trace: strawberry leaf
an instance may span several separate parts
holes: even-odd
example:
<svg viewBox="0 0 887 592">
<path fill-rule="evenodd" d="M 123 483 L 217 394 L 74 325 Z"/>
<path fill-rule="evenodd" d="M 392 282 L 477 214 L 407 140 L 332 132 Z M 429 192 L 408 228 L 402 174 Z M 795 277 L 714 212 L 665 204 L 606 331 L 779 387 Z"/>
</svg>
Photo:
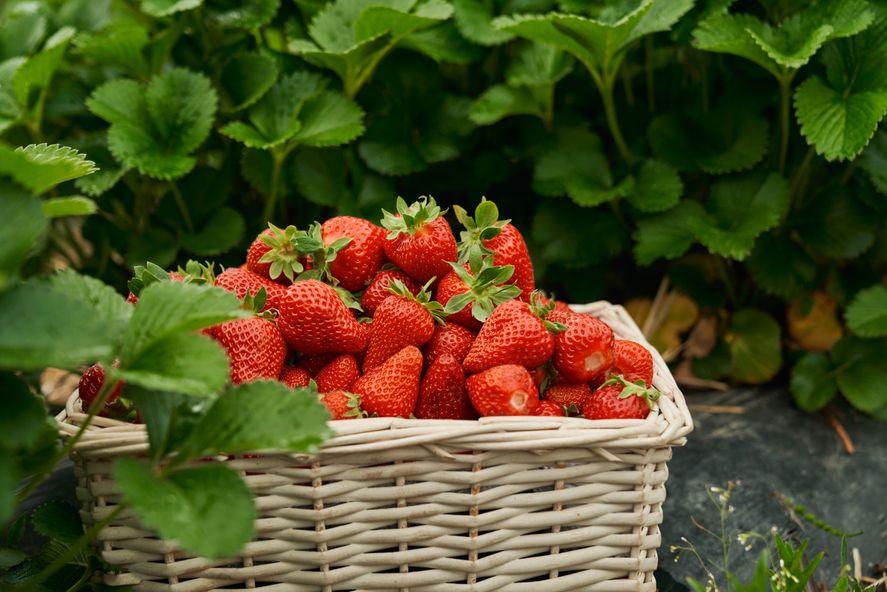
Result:
<svg viewBox="0 0 887 592">
<path fill-rule="evenodd" d="M 11 10 L 5 10 L 3 20 L 0 24 L 0 59 L 5 59 L 15 56 L 32 54 L 39 46 L 47 31 L 47 16 L 38 5 L 26 5 L 20 4 L 16 6 L 10 6 Z"/>
<path fill-rule="evenodd" d="M 63 27 L 57 31 L 46 41 L 42 50 L 25 61 L 16 71 L 13 82 L 15 95 L 19 104 L 23 106 L 28 105 L 30 92 L 33 88 L 44 89 L 48 86 L 55 72 L 60 66 L 67 48 L 75 34 L 75 30 L 70 27 Z"/>
<path fill-rule="evenodd" d="M 113 373 L 128 383 L 156 391 L 171 392 L 200 396 L 210 395 L 219 392 L 228 381 L 228 357 L 219 344 L 206 335 L 179 332 L 155 339 L 135 354 L 131 354 L 121 361 L 121 367 Z M 143 290 L 139 302 L 150 292 L 152 287 L 164 285 L 186 285 L 178 282 L 159 282 Z"/>
<path fill-rule="evenodd" d="M 499 45 L 512 39 L 512 35 L 493 26 L 493 7 L 494 3 L 490 0 L 454 0 L 453 4 L 455 24 L 462 36 L 471 41 L 480 45 L 488 46 Z"/>
<path fill-rule="evenodd" d="M 49 218 L 76 216 L 84 216 L 94 214 L 98 209 L 97 204 L 91 199 L 81 196 L 70 196 L 46 199 L 42 201 L 41 205 L 44 215 Z"/>
<path fill-rule="evenodd" d="M 583 201 L 589 204 L 594 201 L 588 196 L 593 190 L 604 191 L 612 187 L 613 182 L 609 165 L 603 152 L 601 142 L 597 135 L 581 126 L 558 129 L 553 142 L 544 148 L 536 159 L 533 176 L 533 189 L 540 194 L 548 196 L 568 195 L 581 205 Z"/>
<path fill-rule="evenodd" d="M 506 80 L 509 86 L 515 87 L 522 86 L 534 87 L 552 85 L 567 76 L 573 69 L 574 61 L 568 54 L 552 46 L 535 43 L 531 43 L 523 46 L 508 67 L 506 71 Z"/>
<path fill-rule="evenodd" d="M 0 220 L 5 221 L 4 240 L 0 241 L 0 288 L 4 287 L 17 273 L 20 267 L 31 254 L 35 246 L 41 244 L 48 227 L 48 222 L 42 211 L 39 201 L 33 197 L 6 186 L 0 185 L 0 189 L 3 193 L 3 198 L 0 202 Z"/>
<path fill-rule="evenodd" d="M 627 196 L 629 202 L 636 208 L 644 212 L 658 212 L 667 210 L 677 205 L 683 192 L 683 184 L 677 171 L 667 164 L 653 159 L 645 161 L 638 172 L 632 190 Z"/>
<path fill-rule="evenodd" d="M 330 91 L 323 91 L 318 94 L 307 99 L 299 115 L 299 119 L 302 125 L 293 137 L 294 141 L 307 146 L 320 147 L 334 146 L 348 143 L 362 134 L 364 130 L 363 118 L 364 113 L 357 103 L 338 92 Z"/>
<path fill-rule="evenodd" d="M 796 296 L 804 290 L 812 288 L 816 273 L 816 264 L 803 248 L 787 236 L 770 233 L 765 233 L 757 239 L 753 250 L 747 261 L 748 270 L 757 285 L 766 292 L 788 300 Z"/>
<path fill-rule="evenodd" d="M 696 201 L 682 201 L 674 208 L 662 214 L 641 220 L 637 224 L 637 228 L 633 236 L 635 241 L 634 252 L 635 257 L 639 264 L 648 265 L 660 258 L 673 259 L 683 255 L 694 242 L 694 235 L 687 225 L 687 220 L 692 216 L 697 216 L 701 214 L 701 206 Z"/>
<path fill-rule="evenodd" d="M 278 70 L 277 63 L 271 57 L 258 53 L 246 53 L 235 55 L 222 69 L 219 82 L 225 101 L 225 111 L 237 111 L 250 106 L 259 100 L 274 84 L 277 78 Z"/>
<path fill-rule="evenodd" d="M 205 463 L 159 476 L 147 466 L 132 458 L 121 458 L 114 463 L 113 476 L 125 499 L 132 505 L 145 527 L 156 530 L 162 538 L 176 541 L 185 549 L 207 559 L 215 559 L 234 556 L 250 541 L 255 530 L 256 511 L 254 498 L 244 481 L 237 473 L 218 462 Z"/>
<path fill-rule="evenodd" d="M 782 364 L 781 330 L 779 324 L 767 314 L 757 309 L 742 309 L 733 314 L 726 338 L 732 357 L 732 364 L 730 375 L 735 379 L 746 383 L 759 384 L 770 380 L 779 370 Z"/>
<path fill-rule="evenodd" d="M 883 131 L 877 131 L 871 142 L 861 155 L 858 161 L 860 165 L 868 175 L 874 187 L 883 195 L 887 195 L 887 132 Z"/>
<path fill-rule="evenodd" d="M 855 337 L 845 337 L 832 348 L 831 356 L 833 364 L 842 369 L 837 376 L 838 388 L 853 406 L 864 412 L 875 412 L 883 409 L 887 403 L 887 395 L 883 387 L 887 378 L 887 366 L 883 363 L 887 355 L 887 341 L 876 339 L 862 339 Z"/>
<path fill-rule="evenodd" d="M 433 27 L 413 32 L 406 36 L 399 42 L 398 47 L 418 52 L 425 55 L 439 63 L 467 64 L 477 60 L 481 54 L 477 46 L 473 45 L 461 36 L 452 22 L 447 21 Z"/>
<path fill-rule="evenodd" d="M 473 123 L 480 125 L 490 125 L 508 116 L 521 114 L 543 116 L 542 106 L 538 104 L 532 92 L 526 88 L 514 88 L 510 86 L 500 84 L 491 86 L 477 99 L 472 103 L 469 116 Z"/>
<path fill-rule="evenodd" d="M 849 259 L 860 255 L 872 246 L 875 241 L 875 224 L 867 210 L 851 195 L 837 189 L 833 189 L 818 194 L 813 198 L 806 201 L 803 209 L 795 216 L 793 221 L 803 244 L 815 251 L 837 259 Z"/>
<path fill-rule="evenodd" d="M 33 449 L 41 444 L 41 439 L 45 434 L 48 416 L 47 409 L 42 399 L 34 395 L 20 378 L 11 373 L 5 372 L 0 372 L 0 386 L 3 392 L 4 412 L 0 417 L 0 448 L 4 449 L 4 454 L 23 449 Z"/>
<path fill-rule="evenodd" d="M 254 29 L 267 25 L 274 17 L 280 7 L 280 0 L 252 0 L 245 2 L 238 0 L 214 0 L 206 5 L 206 15 L 210 21 L 223 27 Z"/>
<path fill-rule="evenodd" d="M 156 17 L 165 17 L 180 12 L 194 9 L 203 4 L 203 0 L 141 0 L 141 10 L 147 14 Z"/>
<path fill-rule="evenodd" d="M 244 235 L 245 229 L 245 223 L 241 214 L 229 207 L 222 207 L 212 214 L 203 227 L 194 233 L 189 233 L 181 235 L 181 244 L 183 248 L 192 253 L 205 256 L 215 255 L 226 252 L 239 244 Z"/>
<path fill-rule="evenodd" d="M 130 24 L 122 26 L 101 34 L 82 34 L 75 37 L 74 44 L 78 53 L 101 64 L 119 68 L 133 76 L 143 78 L 148 75 L 149 67 L 144 55 L 144 49 L 149 45 L 149 38 L 147 30 L 143 26 Z"/>
<path fill-rule="evenodd" d="M 33 144 L 12 150 L 0 144 L 0 175 L 7 175 L 23 186 L 38 194 L 42 193 L 63 182 L 87 175 L 96 170 L 95 163 L 86 159 L 85 155 L 71 148 L 55 144 Z"/>
<path fill-rule="evenodd" d="M 848 327 L 856 334 L 862 337 L 882 337 L 887 335 L 887 287 L 880 285 L 875 285 L 858 292 L 846 310 L 846 319 Z"/>
<path fill-rule="evenodd" d="M 827 356 L 818 352 L 806 352 L 798 361 L 792 369 L 790 383 L 790 390 L 798 407 L 807 412 L 818 411 L 831 401 L 837 393 L 837 385 L 832 370 L 832 366 Z"/>
</svg>

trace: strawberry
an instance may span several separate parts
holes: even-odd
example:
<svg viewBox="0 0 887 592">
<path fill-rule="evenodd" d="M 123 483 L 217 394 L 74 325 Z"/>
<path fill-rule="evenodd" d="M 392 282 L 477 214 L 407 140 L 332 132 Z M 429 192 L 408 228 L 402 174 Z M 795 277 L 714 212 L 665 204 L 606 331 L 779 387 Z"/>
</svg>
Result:
<svg viewBox="0 0 887 592">
<path fill-rule="evenodd" d="M 334 353 L 323 353 L 325 354 L 309 355 L 302 355 L 299 359 L 299 366 L 305 369 L 311 377 L 315 377 L 321 369 L 338 356 Z"/>
<path fill-rule="evenodd" d="M 588 419 L 645 419 L 653 407 L 653 403 L 662 395 L 659 391 L 645 386 L 642 380 L 632 383 L 619 376 L 607 381 L 586 400 L 582 407 L 582 415 Z"/>
<path fill-rule="evenodd" d="M 409 207 L 402 198 L 397 197 L 397 215 L 383 210 L 382 226 L 390 231 L 383 246 L 387 258 L 413 278 L 423 284 L 434 278 L 440 279 L 450 270 L 449 263 L 457 259 L 456 242 L 449 225 L 433 198 L 422 196 Z"/>
<path fill-rule="evenodd" d="M 251 271 L 241 268 L 227 268 L 215 278 L 214 285 L 233 293 L 240 299 L 244 298 L 247 293 L 256 294 L 261 288 L 265 288 L 266 294 L 265 310 L 276 308 L 286 291 L 285 287 Z"/>
<path fill-rule="evenodd" d="M 246 261 L 246 269 L 263 277 L 270 280 L 285 280 L 294 281 L 295 277 L 305 270 L 305 253 L 301 252 L 296 244 L 296 238 L 300 233 L 296 227 L 291 225 L 283 229 L 269 223 L 269 227 L 261 232 L 252 243 L 248 251 Z"/>
<path fill-rule="evenodd" d="M 345 354 L 335 358 L 326 365 L 316 374 L 315 379 L 319 393 L 325 393 L 337 390 L 348 391 L 359 377 L 358 365 L 356 359 L 351 355 Z"/>
<path fill-rule="evenodd" d="M 535 385 L 540 393 L 542 393 L 546 390 L 547 386 L 555 377 L 556 373 L 549 362 L 530 371 Z"/>
<path fill-rule="evenodd" d="M 468 378 L 466 384 L 471 401 L 474 407 L 482 416 L 503 415 L 529 415 L 536 407 L 539 401 L 538 392 L 529 372 L 525 367 L 514 364 L 507 364 L 492 367 Z"/>
<path fill-rule="evenodd" d="M 510 285 L 502 285 L 511 277 L 514 270 L 512 266 L 497 267 L 492 265 L 492 257 L 485 257 L 476 269 L 472 269 L 469 264 L 452 264 L 452 270 L 442 278 L 437 287 L 436 296 L 438 300 L 445 308 L 450 322 L 457 323 L 475 331 L 479 330 L 483 322 L 487 320 L 496 306 L 520 295 L 520 288 Z"/>
<path fill-rule="evenodd" d="M 377 273 L 367 287 L 360 301 L 361 306 L 367 315 L 373 316 L 378 306 L 392 294 L 388 289 L 392 280 L 396 279 L 402 282 L 413 295 L 418 294 L 422 286 L 401 270 L 382 270 Z"/>
<path fill-rule="evenodd" d="M 569 407 L 574 406 L 577 410 L 581 408 L 583 403 L 593 392 L 587 383 L 577 383 L 555 382 L 545 390 L 543 395 L 545 399 L 564 407 Z"/>
<path fill-rule="evenodd" d="M 463 363 L 467 373 L 474 373 L 503 364 L 517 364 L 530 368 L 534 368 L 546 362 L 551 356 L 555 346 L 553 331 L 558 331 L 563 327 L 547 320 L 549 309 L 539 306 L 534 296 L 532 304 L 517 300 L 511 300 L 502 304 L 494 310 L 480 331 Z"/>
<path fill-rule="evenodd" d="M 364 349 L 366 342 L 366 334 L 334 288 L 317 280 L 309 279 L 296 282 L 287 287 L 277 306 L 279 312 L 278 325 L 288 345 L 299 352 L 310 355 L 332 352 L 341 353 L 357 353 Z"/>
<path fill-rule="evenodd" d="M 614 361 L 609 371 L 610 376 L 621 375 L 630 382 L 634 382 L 642 379 L 647 386 L 651 386 L 654 371 L 652 355 L 644 346 L 636 342 L 624 340 L 614 340 Z"/>
<path fill-rule="evenodd" d="M 559 300 L 553 300 L 554 304 L 554 310 L 563 313 L 571 313 L 572 311 L 567 303 L 563 301 Z M 539 301 L 543 304 L 547 306 L 553 301 L 549 298 L 543 295 L 539 296 Z"/>
<path fill-rule="evenodd" d="M 421 371 L 423 362 L 421 352 L 415 346 L 407 346 L 386 361 L 358 379 L 352 387 L 352 391 L 361 397 L 361 407 L 367 414 L 385 417 L 407 417 L 414 412 L 419 392 Z"/>
<path fill-rule="evenodd" d="M 614 339 L 612 331 L 605 323 L 589 315 L 570 312 L 553 311 L 548 318 L 565 326 L 566 330 L 555 336 L 555 348 L 553 363 L 561 379 L 570 382 L 592 382 L 603 376 L 613 363 L 613 349 Z"/>
<path fill-rule="evenodd" d="M 372 323 L 369 328 L 366 353 L 363 363 L 364 372 L 377 366 L 408 345 L 419 347 L 425 344 L 432 337 L 436 321 L 442 322 L 442 308 L 439 303 L 431 300 L 427 290 L 427 284 L 415 297 L 399 280 L 393 280 L 389 288 L 391 295 L 377 309 Z"/>
<path fill-rule="evenodd" d="M 471 405 L 466 389 L 464 372 L 458 360 L 449 354 L 442 354 L 434 362 L 430 364 L 420 387 L 420 391 L 415 413 L 416 417 L 422 419 L 473 419 L 477 417 L 475 412 Z"/>
<path fill-rule="evenodd" d="M 134 275 L 128 282 L 129 292 L 126 299 L 130 304 L 137 304 L 141 290 L 152 283 L 159 281 L 175 281 L 179 282 L 190 281 L 205 281 L 206 276 L 204 273 L 211 277 L 213 268 L 209 267 L 204 268 L 193 261 L 189 261 L 187 267 L 196 266 L 202 270 L 201 277 L 186 275 L 183 270 L 167 272 L 160 267 L 153 263 L 147 262 L 145 266 L 136 265 L 134 268 Z"/>
<path fill-rule="evenodd" d="M 326 407 L 333 420 L 352 419 L 361 417 L 362 413 L 360 409 L 360 397 L 354 394 L 340 390 L 334 390 L 322 396 L 320 400 L 322 404 Z"/>
<path fill-rule="evenodd" d="M 386 259 L 383 247 L 386 232 L 382 228 L 364 219 L 348 216 L 338 216 L 329 219 L 321 225 L 322 238 L 325 245 L 331 245 L 341 239 L 350 239 L 349 243 L 341 249 L 329 263 L 330 274 L 346 289 L 352 291 L 362 290 L 373 278 Z"/>
<path fill-rule="evenodd" d="M 286 385 L 290 388 L 307 387 L 311 379 L 309 372 L 304 368 L 300 366 L 284 365 L 279 375 L 278 380 Z"/>
<path fill-rule="evenodd" d="M 510 277 L 508 283 L 515 285 L 519 291 L 514 297 L 518 297 L 527 302 L 535 287 L 533 266 L 524 240 L 520 233 L 508 220 L 500 221 L 498 209 L 494 203 L 483 198 L 472 217 L 461 206 L 455 206 L 454 211 L 458 220 L 466 229 L 460 233 L 459 252 L 459 262 L 471 262 L 474 266 L 483 256 L 493 255 L 492 266 L 509 266 L 513 268 L 513 273 Z"/>
<path fill-rule="evenodd" d="M 558 416 L 562 417 L 566 415 L 562 406 L 550 400 L 541 400 L 534 409 L 531 414 L 535 416 Z"/>
<path fill-rule="evenodd" d="M 212 337 L 222 345 L 228 355 L 231 381 L 235 384 L 239 384 L 260 379 L 277 379 L 281 374 L 286 355 L 286 345 L 276 325 L 268 319 L 259 317 L 231 320 L 214 327 Z"/>
<path fill-rule="evenodd" d="M 426 364 L 429 366 L 443 354 L 450 354 L 461 364 L 464 360 L 475 337 L 473 333 L 460 325 L 445 322 L 441 325 L 437 325 L 431 338 L 425 346 L 424 353 Z"/>
<path fill-rule="evenodd" d="M 97 398 L 104 384 L 106 376 L 105 371 L 101 364 L 97 363 L 89 367 L 83 374 L 79 382 L 78 390 L 78 394 L 82 404 L 83 411 L 86 412 Z M 105 409 L 119 399 L 124 385 L 123 381 L 119 381 L 107 397 L 104 406 L 106 408 L 99 411 L 99 415 L 104 415 Z"/>
</svg>

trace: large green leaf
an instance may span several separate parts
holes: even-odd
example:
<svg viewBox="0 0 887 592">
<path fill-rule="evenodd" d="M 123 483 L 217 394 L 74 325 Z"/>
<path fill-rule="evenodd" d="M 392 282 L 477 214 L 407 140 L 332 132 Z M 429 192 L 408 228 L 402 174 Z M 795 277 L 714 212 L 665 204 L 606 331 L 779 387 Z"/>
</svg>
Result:
<svg viewBox="0 0 887 592">
<path fill-rule="evenodd" d="M 245 234 L 245 224 L 242 214 L 229 207 L 221 207 L 213 213 L 203 226 L 194 233 L 183 234 L 181 238 L 182 247 L 192 253 L 206 256 L 217 255 L 233 248 L 239 244 Z"/>
<path fill-rule="evenodd" d="M 755 384 L 765 383 L 774 377 L 782 365 L 781 331 L 778 323 L 766 313 L 756 309 L 742 309 L 733 314 L 726 337 L 732 356 L 732 366 L 730 374 L 735 380 Z"/>
<path fill-rule="evenodd" d="M 653 159 L 645 161 L 638 171 L 631 193 L 627 197 L 629 202 L 635 207 L 644 212 L 658 212 L 667 210 L 677 205 L 683 192 L 683 184 L 677 171 L 667 164 Z"/>
<path fill-rule="evenodd" d="M 140 416 L 148 431 L 151 459 L 157 460 L 162 458 L 178 448 L 182 441 L 186 439 L 203 414 L 215 400 L 215 396 L 193 396 L 175 392 L 161 392 L 143 389 L 136 385 L 129 384 L 126 391 L 128 398 L 135 402 Z"/>
<path fill-rule="evenodd" d="M 150 42 L 147 30 L 140 25 L 128 24 L 100 34 L 82 34 L 75 38 L 74 43 L 79 53 L 100 63 L 120 68 L 129 74 L 140 77 L 145 77 L 148 73 L 149 68 L 143 52 Z"/>
<path fill-rule="evenodd" d="M 257 29 L 266 25 L 273 19 L 280 5 L 280 0 L 253 0 L 246 2 L 239 0 L 207 0 L 206 13 L 208 19 L 215 24 L 227 27 L 249 29 Z"/>
<path fill-rule="evenodd" d="M 575 189 L 597 187 L 602 190 L 612 187 L 613 181 L 608 162 L 604 154 L 601 142 L 597 135 L 582 126 L 572 126 L 559 129 L 552 142 L 539 153 L 534 166 L 533 189 L 542 195 L 551 196 L 569 195 L 576 200 L 582 196 L 569 194 L 571 187 Z"/>
<path fill-rule="evenodd" d="M 766 292 L 788 300 L 806 289 L 811 289 L 816 275 L 816 263 L 798 243 L 784 235 L 766 233 L 757 239 L 753 250 L 747 261 L 748 269 L 757 286 Z"/>
<path fill-rule="evenodd" d="M 30 91 L 35 88 L 42 89 L 47 87 L 56 71 L 59 67 L 69 44 L 75 33 L 74 29 L 70 27 L 63 27 L 57 31 L 48 39 L 40 52 L 29 58 L 16 72 L 14 80 L 15 95 L 20 105 L 27 105 Z"/>
<path fill-rule="evenodd" d="M 537 210 L 531 228 L 533 242 L 538 246 L 537 253 L 542 263 L 554 263 L 569 268 L 584 268 L 607 261 L 615 257 L 625 249 L 628 243 L 627 232 L 610 209 L 592 208 L 583 208 L 565 200 L 545 200 Z"/>
<path fill-rule="evenodd" d="M 309 452 L 314 450 L 332 433 L 325 422 L 330 418 L 324 406 L 319 402 L 316 389 L 305 388 L 293 390 L 276 381 L 258 381 L 234 387 L 218 398 L 192 429 L 187 439 L 182 444 L 178 453 L 188 459 L 223 453 L 239 453 L 260 450 L 271 450 L 295 452 Z M 243 413 L 248 408 L 250 413 Z"/>
<path fill-rule="evenodd" d="M 110 357 L 116 337 L 106 322 L 98 316 L 93 308 L 50 287 L 49 283 L 29 282 L 0 293 L 0 368 L 34 371 L 47 367 L 70 368 Z"/>
<path fill-rule="evenodd" d="M 842 187 L 821 192 L 806 200 L 803 208 L 798 214 L 793 216 L 793 224 L 796 228 L 803 244 L 813 250 L 837 259 L 848 259 L 856 257 L 871 247 L 875 241 L 876 223 L 871 217 L 866 208 L 862 207 L 851 193 Z"/>
<path fill-rule="evenodd" d="M 541 116 L 543 112 L 532 92 L 528 89 L 522 87 L 516 88 L 506 85 L 498 84 L 488 88 L 472 103 L 469 116 L 474 123 L 480 125 L 490 125 L 506 117 L 521 114 Z"/>
<path fill-rule="evenodd" d="M 488 46 L 501 44 L 510 40 L 512 35 L 493 26 L 493 7 L 495 3 L 491 0 L 453 0 L 454 20 L 459 31 L 466 39 L 478 44 Z"/>
<path fill-rule="evenodd" d="M 82 196 L 71 196 L 45 199 L 41 203 L 41 208 L 44 215 L 48 218 L 79 216 L 84 216 L 93 214 L 98 210 L 98 206 L 92 199 Z"/>
<path fill-rule="evenodd" d="M 39 444 L 48 417 L 47 410 L 42 400 L 30 392 L 26 384 L 13 374 L 6 372 L 0 372 L 0 390 L 4 412 L 0 417 L 0 450 L 11 451 L 23 449 L 31 449 Z"/>
<path fill-rule="evenodd" d="M 25 187 L 36 193 L 42 193 L 60 183 L 90 174 L 96 170 L 94 163 L 86 159 L 85 155 L 71 148 L 55 144 L 33 144 L 12 150 L 0 144 L 0 174 L 7 175 Z"/>
<path fill-rule="evenodd" d="M 156 530 L 165 539 L 174 540 L 185 549 L 208 559 L 236 556 L 253 536 L 256 511 L 253 496 L 242 479 L 232 470 L 219 463 L 208 463 L 160 476 L 135 459 L 123 458 L 114 463 L 114 477 L 126 500 L 130 502 L 146 527 Z"/>
<path fill-rule="evenodd" d="M 174 333 L 153 341 L 137 354 L 126 359 L 116 373 L 128 383 L 138 385 L 144 388 L 159 391 L 176 392 L 189 395 L 204 396 L 219 392 L 228 381 L 229 375 L 228 359 L 222 347 L 208 336 L 191 333 Z"/>
<path fill-rule="evenodd" d="M 301 126 L 293 136 L 294 141 L 304 145 L 315 147 L 323 147 L 334 146 L 348 143 L 362 134 L 364 130 L 363 118 L 365 113 L 356 102 L 340 93 L 332 91 L 324 91 L 306 100 L 299 115 Z"/>
<path fill-rule="evenodd" d="M 877 131 L 870 143 L 857 161 L 861 167 L 865 170 L 875 188 L 883 195 L 887 195 L 887 131 Z"/>
<path fill-rule="evenodd" d="M 701 243 L 714 253 L 739 260 L 745 259 L 750 253 L 759 234 L 776 226 L 789 208 L 789 194 L 788 185 L 784 179 L 775 174 L 771 174 L 764 178 L 754 175 L 717 182 L 712 188 L 712 193 L 703 210 L 698 210 L 687 219 L 687 225 Z"/>
<path fill-rule="evenodd" d="M 843 160 L 855 158 L 868 143 L 887 110 L 887 74 L 882 66 L 887 57 L 887 19 L 884 19 L 864 32 L 854 37 L 831 44 L 823 50 L 822 59 L 826 69 L 826 78 L 813 75 L 797 88 L 794 99 L 796 112 L 802 133 L 817 152 L 828 160 Z"/>
<path fill-rule="evenodd" d="M 37 49 L 46 34 L 47 28 L 47 15 L 41 10 L 39 5 L 20 3 L 4 11 L 3 17 L 0 21 L 0 59 L 7 59 L 12 57 L 30 54 Z"/>
<path fill-rule="evenodd" d="M 225 64 L 221 71 L 219 83 L 226 101 L 226 110 L 235 111 L 248 107 L 257 101 L 274 85 L 278 72 L 277 62 L 267 55 L 258 53 L 242 53 L 235 56 Z"/>
<path fill-rule="evenodd" d="M 831 352 L 832 362 L 841 369 L 837 376 L 838 387 L 844 396 L 857 408 L 865 412 L 873 412 L 887 406 L 887 391 L 883 388 L 887 378 L 887 366 L 884 362 L 887 357 L 887 341 L 880 339 L 864 339 L 853 337 L 847 337 L 836 343 Z"/>
<path fill-rule="evenodd" d="M 881 337 L 887 335 L 887 287 L 879 284 L 860 291 L 846 309 L 846 318 L 847 324 L 851 331 L 862 337 Z"/>
<path fill-rule="evenodd" d="M 687 221 L 690 217 L 700 215 L 701 207 L 698 202 L 686 200 L 681 202 L 674 208 L 662 214 L 640 220 L 637 224 L 637 228 L 633 236 L 635 241 L 634 254 L 639 264 L 648 265 L 660 258 L 673 259 L 683 255 L 694 242 L 694 235 L 687 225 Z"/>
<path fill-rule="evenodd" d="M 93 277 L 82 275 L 72 270 L 63 270 L 50 275 L 48 280 L 53 289 L 93 309 L 97 317 L 101 318 L 114 327 L 115 337 L 124 331 L 126 324 L 132 315 L 133 307 L 112 287 Z"/>
<path fill-rule="evenodd" d="M 0 190 L 4 195 L 0 202 L 0 220 L 4 221 L 4 237 L 0 244 L 0 288 L 4 287 L 11 277 L 15 275 L 24 262 L 40 243 L 48 227 L 48 222 L 42 212 L 39 201 L 32 196 L 17 192 L 13 188 L 0 185 Z"/>
<path fill-rule="evenodd" d="M 141 293 L 124 337 L 124 343 L 121 358 L 121 367 L 125 368 L 145 349 L 160 340 L 178 333 L 197 330 L 229 320 L 246 317 L 250 314 L 241 308 L 241 304 L 234 294 L 218 288 L 191 283 L 175 282 L 156 282 L 145 288 Z"/>
<path fill-rule="evenodd" d="M 811 412 L 819 410 L 832 400 L 837 392 L 837 387 L 831 363 L 826 355 L 818 352 L 809 352 L 804 354 L 792 369 L 790 384 L 790 390 L 797 405 L 804 411 Z"/>
<path fill-rule="evenodd" d="M 141 0 L 141 10 L 150 15 L 156 17 L 165 17 L 180 12 L 194 9 L 203 4 L 203 0 Z"/>
<path fill-rule="evenodd" d="M 553 46 L 531 43 L 523 46 L 509 65 L 506 71 L 506 82 L 512 87 L 523 86 L 535 87 L 550 85 L 559 81 L 569 74 L 572 70 L 574 62 L 569 55 Z"/>
</svg>

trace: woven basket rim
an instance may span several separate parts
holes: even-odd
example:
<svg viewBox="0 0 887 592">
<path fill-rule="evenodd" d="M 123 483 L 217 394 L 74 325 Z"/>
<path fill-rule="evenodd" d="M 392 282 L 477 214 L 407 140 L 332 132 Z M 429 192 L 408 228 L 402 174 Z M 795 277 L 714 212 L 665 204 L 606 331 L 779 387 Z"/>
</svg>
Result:
<svg viewBox="0 0 887 592">
<path fill-rule="evenodd" d="M 319 452 L 360 452 L 414 445 L 433 446 L 439 444 L 469 448 L 525 449 L 529 439 L 535 448 L 591 447 L 599 449 L 682 445 L 693 428 L 693 420 L 682 394 L 660 354 L 646 340 L 640 330 L 622 306 L 603 301 L 580 305 L 570 305 L 574 311 L 604 318 L 619 339 L 628 339 L 641 343 L 651 352 L 654 362 L 653 386 L 664 394 L 647 419 L 595 420 L 574 417 L 504 416 L 481 417 L 477 420 L 435 420 L 380 417 L 328 421 L 334 436 L 323 445 Z M 96 416 L 75 447 L 75 451 L 112 447 L 130 450 L 148 448 L 147 426 Z M 77 389 L 66 401 L 66 407 L 55 418 L 62 437 L 71 437 L 87 415 L 82 410 Z"/>
</svg>

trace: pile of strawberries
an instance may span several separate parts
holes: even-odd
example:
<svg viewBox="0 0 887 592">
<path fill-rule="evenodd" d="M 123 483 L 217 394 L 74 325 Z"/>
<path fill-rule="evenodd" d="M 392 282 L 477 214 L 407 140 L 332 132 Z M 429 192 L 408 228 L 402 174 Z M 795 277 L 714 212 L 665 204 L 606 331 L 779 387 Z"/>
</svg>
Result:
<svg viewBox="0 0 887 592">
<path fill-rule="evenodd" d="M 229 357 L 232 383 L 275 378 L 293 388 L 314 386 L 334 419 L 380 416 L 428 419 L 472 419 L 479 416 L 510 415 L 583 416 L 589 419 L 646 418 L 659 394 L 651 385 L 654 361 L 646 348 L 636 342 L 616 340 L 609 326 L 592 316 L 574 313 L 564 304 L 535 291 L 533 267 L 522 235 L 510 222 L 499 220 L 496 205 L 484 199 L 472 215 L 456 205 L 454 212 L 463 229 L 458 242 L 435 199 L 423 197 L 410 206 L 399 197 L 395 214 L 383 210 L 381 226 L 357 217 L 337 216 L 303 230 L 270 226 L 251 243 L 244 266 L 226 269 L 214 277 L 211 267 L 194 264 L 162 278 L 177 281 L 206 281 L 233 293 L 258 315 L 224 323 L 203 331 L 222 344 Z M 88 404 L 98 391 L 105 373 L 96 365 L 82 377 L 80 397 Z M 158 276 L 138 267 L 129 300 L 136 301 L 139 288 Z M 110 397 L 112 406 L 120 389 Z"/>
</svg>

